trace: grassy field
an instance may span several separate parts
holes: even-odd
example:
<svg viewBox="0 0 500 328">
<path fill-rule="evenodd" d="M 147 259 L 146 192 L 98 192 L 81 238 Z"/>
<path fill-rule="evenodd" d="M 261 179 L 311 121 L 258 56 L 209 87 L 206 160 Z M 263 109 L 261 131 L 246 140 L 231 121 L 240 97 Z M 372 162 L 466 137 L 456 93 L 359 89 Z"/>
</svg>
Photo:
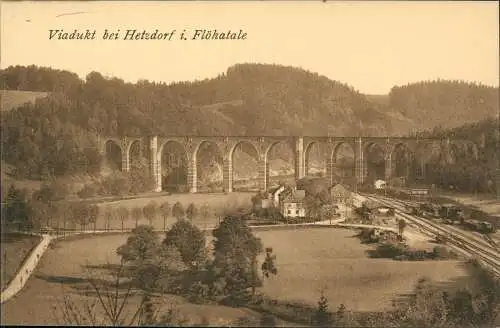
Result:
<svg viewBox="0 0 500 328">
<path fill-rule="evenodd" d="M 418 279 L 422 276 L 441 281 L 445 281 L 466 275 L 458 261 L 401 262 L 383 259 L 369 259 L 365 253 L 372 247 L 360 244 L 359 239 L 354 237 L 355 231 L 341 229 L 314 228 L 310 229 L 285 230 L 258 232 L 257 235 L 262 238 L 265 247 L 272 247 L 277 256 L 279 274 L 265 282 L 262 291 L 271 297 L 289 301 L 302 301 L 316 306 L 320 293 L 323 288 L 333 310 L 342 302 L 349 310 L 364 311 L 377 311 L 386 309 L 391 305 L 391 301 L 400 295 L 410 293 Z"/>
<path fill-rule="evenodd" d="M 58 324 L 56 319 L 58 311 L 51 308 L 61 300 L 64 295 L 72 295 L 77 302 L 83 302 L 84 297 L 77 295 L 74 291 L 82 282 L 85 277 L 85 265 L 96 265 L 110 263 L 115 263 L 119 261 L 115 253 L 116 248 L 126 241 L 126 234 L 87 238 L 60 242 L 53 249 L 49 249 L 42 259 L 36 271 L 23 290 L 0 308 L 3 314 L 1 324 Z M 228 324 L 235 321 L 241 317 L 259 317 L 259 313 L 246 309 L 236 309 L 228 307 L 212 305 L 198 305 L 189 303 L 179 297 L 168 295 L 161 299 L 161 304 L 165 309 L 173 307 L 178 311 L 181 317 L 188 319 L 190 324 L 199 323 L 205 316 L 211 324 L 217 325 Z M 131 307 L 138 302 L 138 298 L 134 298 Z"/>
<path fill-rule="evenodd" d="M 13 233 L 1 234 L 0 248 L 2 252 L 0 285 L 2 290 L 6 287 L 9 282 L 16 274 L 19 268 L 32 249 L 41 241 L 40 237 Z"/>
<path fill-rule="evenodd" d="M 284 300 L 296 300 L 316 304 L 320 289 L 325 288 L 329 303 L 333 309 L 343 302 L 349 310 L 373 311 L 387 308 L 392 300 L 400 295 L 411 292 L 415 282 L 420 276 L 427 276 L 434 279 L 444 281 L 465 275 L 458 261 L 420 262 L 401 262 L 368 258 L 366 252 L 370 246 L 360 244 L 353 231 L 338 229 L 316 229 L 295 229 L 275 231 L 260 231 L 256 233 L 263 241 L 264 245 L 273 247 L 276 254 L 279 273 L 277 277 L 268 279 L 261 290 L 269 296 Z M 87 264 L 96 265 L 119 261 L 114 250 L 126 241 L 126 235 L 110 235 L 59 242 L 54 249 L 49 249 L 42 259 L 34 275 L 20 293 L 1 307 L 3 313 L 2 324 L 57 324 L 51 306 L 65 294 L 81 282 Z M 206 315 L 213 324 L 233 321 L 244 315 L 255 316 L 255 313 L 247 309 L 236 309 L 210 305 L 194 305 L 174 296 L 164 296 L 166 303 L 175 303 L 182 315 L 192 318 L 192 323 Z"/>
</svg>

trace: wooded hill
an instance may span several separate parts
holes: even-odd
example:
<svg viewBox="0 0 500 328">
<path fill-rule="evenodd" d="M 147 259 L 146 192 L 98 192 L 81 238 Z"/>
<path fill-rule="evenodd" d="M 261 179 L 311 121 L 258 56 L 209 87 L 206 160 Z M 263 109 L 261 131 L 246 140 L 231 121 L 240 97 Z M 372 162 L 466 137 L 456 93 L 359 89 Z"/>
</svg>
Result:
<svg viewBox="0 0 500 328">
<path fill-rule="evenodd" d="M 97 170 L 99 164 L 95 144 L 96 134 L 115 135 L 143 135 L 151 133 L 165 135 L 322 135 L 347 136 L 366 135 L 375 136 L 408 134 L 410 130 L 423 126 L 430 127 L 440 124 L 444 127 L 473 120 L 483 119 L 486 115 L 498 112 L 498 88 L 452 81 L 425 82 L 393 88 L 386 101 L 374 101 L 347 85 L 298 68 L 258 64 L 237 64 L 216 78 L 190 82 L 181 82 L 170 84 L 142 81 L 132 84 L 117 78 L 107 78 L 96 72 L 89 73 L 84 81 L 71 72 L 33 66 L 16 66 L 0 71 L 0 89 L 48 92 L 48 96 L 2 114 L 2 160 L 17 167 L 19 176 L 35 178 L 48 174 L 61 175 Z"/>
<path fill-rule="evenodd" d="M 440 187 L 446 189 L 452 188 L 456 190 L 467 192 L 484 192 L 495 193 L 498 187 L 495 183 L 496 170 L 500 168 L 500 129 L 499 120 L 494 118 L 489 118 L 476 122 L 470 123 L 451 129 L 444 129 L 440 127 L 436 127 L 430 130 L 415 134 L 423 138 L 427 137 L 446 138 L 446 137 L 463 139 L 475 141 L 478 146 L 478 154 L 477 158 L 470 153 L 460 149 L 452 149 L 454 156 L 454 161 L 445 160 L 442 156 L 431 162 L 427 167 L 426 182 Z"/>
<path fill-rule="evenodd" d="M 464 124 L 483 120 L 488 117 L 495 117 L 499 112 L 499 88 L 460 81 L 454 81 L 439 80 L 435 81 L 428 81 L 393 87 L 388 96 L 388 106 L 393 110 L 397 111 L 414 122 L 414 129 L 418 131 L 435 128 L 435 126 L 440 126 L 444 128 L 451 128 L 458 127 Z"/>
</svg>

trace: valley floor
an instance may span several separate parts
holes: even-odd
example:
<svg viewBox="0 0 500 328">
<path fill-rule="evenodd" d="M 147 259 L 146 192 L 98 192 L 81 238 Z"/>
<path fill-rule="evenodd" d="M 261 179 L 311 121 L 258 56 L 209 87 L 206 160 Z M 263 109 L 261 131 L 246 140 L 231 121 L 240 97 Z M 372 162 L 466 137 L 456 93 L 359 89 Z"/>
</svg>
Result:
<svg viewBox="0 0 500 328">
<path fill-rule="evenodd" d="M 290 301 L 301 301 L 315 306 L 320 294 L 320 290 L 324 289 L 332 309 L 343 303 L 348 310 L 361 311 L 378 311 L 390 308 L 392 300 L 402 297 L 412 291 L 417 279 L 424 276 L 444 283 L 467 276 L 459 261 L 443 261 L 403 262 L 384 259 L 370 259 L 366 252 L 371 246 L 361 244 L 353 230 L 324 228 L 292 229 L 256 232 L 266 247 L 272 247 L 277 256 L 278 276 L 266 280 L 261 291 L 273 298 Z M 117 247 L 125 242 L 127 235 L 97 236 L 68 241 L 61 241 L 44 255 L 36 271 L 23 290 L 17 295 L 1 306 L 2 317 L 1 324 L 58 324 L 56 317 L 58 303 L 64 295 L 76 295 L 76 289 L 82 284 L 87 266 L 119 262 L 115 251 Z M 162 298 L 167 305 L 172 303 L 186 317 L 192 318 L 191 324 L 196 324 L 204 315 L 213 324 L 224 324 L 232 322 L 241 316 L 255 316 L 255 312 L 242 308 L 236 309 L 213 305 L 194 305 L 180 298 L 168 295 Z"/>
</svg>

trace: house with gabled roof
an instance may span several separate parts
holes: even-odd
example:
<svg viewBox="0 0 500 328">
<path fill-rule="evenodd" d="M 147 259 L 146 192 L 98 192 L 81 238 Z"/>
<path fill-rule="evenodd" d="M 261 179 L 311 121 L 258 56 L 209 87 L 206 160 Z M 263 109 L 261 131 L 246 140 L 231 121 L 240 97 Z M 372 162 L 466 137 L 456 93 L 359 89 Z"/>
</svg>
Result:
<svg viewBox="0 0 500 328">
<path fill-rule="evenodd" d="M 280 202 L 280 211 L 283 217 L 290 218 L 298 218 L 296 217 L 302 218 L 306 216 L 306 211 L 304 202 L 305 196 L 305 190 L 298 190 L 294 189 L 291 193 L 287 194 Z"/>
<path fill-rule="evenodd" d="M 352 193 L 348 188 L 341 184 L 336 184 L 329 189 L 330 196 L 333 203 L 339 204 L 340 203 L 344 204 L 353 202 L 352 201 Z"/>
</svg>

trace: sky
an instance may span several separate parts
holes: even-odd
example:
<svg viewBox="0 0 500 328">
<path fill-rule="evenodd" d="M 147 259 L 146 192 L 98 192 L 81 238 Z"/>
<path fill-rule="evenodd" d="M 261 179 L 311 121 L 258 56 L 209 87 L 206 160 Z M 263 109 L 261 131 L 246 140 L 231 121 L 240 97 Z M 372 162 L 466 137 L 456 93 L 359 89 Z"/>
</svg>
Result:
<svg viewBox="0 0 500 328">
<path fill-rule="evenodd" d="M 237 63 L 269 63 L 300 67 L 348 84 L 366 94 L 385 94 L 394 86 L 423 80 L 446 79 L 457 79 L 498 86 L 499 76 L 499 6 L 497 2 L 323 2 L 319 1 L 271 2 L 258 1 L 222 2 L 100 2 L 4 2 L 0 3 L 1 14 L 1 69 L 13 65 L 39 65 L 72 71 L 84 78 L 91 70 L 133 82 L 142 79 L 170 82 L 211 78 L 225 72 L 228 67 Z M 246 40 L 190 40 L 195 29 L 244 31 L 248 34 Z M 121 40 L 127 29 L 167 32 L 177 30 L 171 40 Z M 66 32 L 96 30 L 96 40 L 49 40 L 49 32 L 60 28 Z M 120 40 L 102 40 L 105 28 L 111 31 L 120 30 Z M 188 40 L 179 40 L 179 34 L 185 29 Z"/>
</svg>

